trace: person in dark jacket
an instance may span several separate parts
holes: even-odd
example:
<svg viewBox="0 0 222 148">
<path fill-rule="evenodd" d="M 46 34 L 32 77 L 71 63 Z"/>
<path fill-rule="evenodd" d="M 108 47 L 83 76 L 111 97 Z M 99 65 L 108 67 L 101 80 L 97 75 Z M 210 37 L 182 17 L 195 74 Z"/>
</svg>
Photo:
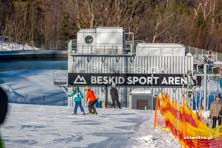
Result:
<svg viewBox="0 0 222 148">
<path fill-rule="evenodd" d="M 115 84 L 112 84 L 112 87 L 110 91 L 111 96 L 113 104 L 112 105 L 114 109 L 115 107 L 115 102 L 117 102 L 117 104 L 121 110 L 121 105 L 119 101 L 119 98 L 118 91 Z"/>
<path fill-rule="evenodd" d="M 8 97 L 4 90 L 0 87 L 0 125 L 3 124 L 4 121 L 8 110 Z M 0 148 L 3 148 L 4 147 L 3 142 L 1 139 L 1 136 L 0 139 Z"/>
</svg>

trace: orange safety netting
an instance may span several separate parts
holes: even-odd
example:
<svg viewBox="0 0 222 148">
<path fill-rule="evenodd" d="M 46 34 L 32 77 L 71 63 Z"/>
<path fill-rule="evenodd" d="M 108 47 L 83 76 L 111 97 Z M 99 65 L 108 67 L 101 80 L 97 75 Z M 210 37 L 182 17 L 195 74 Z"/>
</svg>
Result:
<svg viewBox="0 0 222 148">
<path fill-rule="evenodd" d="M 186 101 L 182 97 L 182 104 L 183 105 L 179 106 L 176 100 L 170 100 L 169 96 L 165 93 L 160 93 L 157 95 L 156 102 L 156 107 L 154 117 L 154 128 L 159 127 L 163 130 L 166 130 L 171 131 L 175 138 L 177 138 L 180 144 L 185 147 L 194 148 L 218 148 L 222 147 L 222 126 L 218 127 L 214 129 L 209 128 L 202 119 L 198 118 L 197 114 L 194 113 L 191 109 L 187 107 Z"/>
</svg>

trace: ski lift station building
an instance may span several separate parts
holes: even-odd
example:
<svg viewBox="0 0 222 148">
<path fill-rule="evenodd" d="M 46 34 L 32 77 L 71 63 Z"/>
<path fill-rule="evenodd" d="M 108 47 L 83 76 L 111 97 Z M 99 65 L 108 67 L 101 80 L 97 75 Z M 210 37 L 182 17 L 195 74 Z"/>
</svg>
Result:
<svg viewBox="0 0 222 148">
<path fill-rule="evenodd" d="M 168 93 L 171 98 L 177 98 L 179 102 L 182 96 L 187 89 L 187 79 L 186 75 L 193 72 L 193 60 L 192 56 L 185 56 L 185 46 L 181 44 L 169 43 L 150 43 L 138 42 L 134 40 L 134 33 L 130 32 L 125 32 L 123 28 L 119 27 L 100 27 L 93 29 L 81 29 L 77 34 L 77 40 L 71 40 L 68 45 L 68 87 L 75 87 L 79 86 L 83 91 L 85 86 L 87 85 L 92 88 L 99 99 L 107 104 L 112 100 L 109 92 L 112 84 L 115 83 L 119 93 L 119 98 L 122 105 L 123 106 L 135 109 L 154 109 L 154 96 L 160 91 Z"/>
</svg>

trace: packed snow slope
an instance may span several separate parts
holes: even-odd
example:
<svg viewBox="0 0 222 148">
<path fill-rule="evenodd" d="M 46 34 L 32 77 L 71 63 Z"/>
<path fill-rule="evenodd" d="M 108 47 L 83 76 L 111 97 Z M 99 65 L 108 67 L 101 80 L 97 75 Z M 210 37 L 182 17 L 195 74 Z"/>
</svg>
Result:
<svg viewBox="0 0 222 148">
<path fill-rule="evenodd" d="M 4 83 L 2 87 L 4 87 L 7 92 L 9 96 L 9 101 L 15 103 L 20 103 L 37 104 L 58 105 L 66 105 L 67 103 L 67 96 L 64 90 L 53 84 L 53 74 L 56 70 L 45 70 L 33 69 L 29 69 L 27 70 L 20 70 L 8 71 L 0 72 L 0 79 L 4 81 Z M 65 72 L 62 70 L 57 70 L 57 72 Z M 29 66 L 32 67 L 32 65 Z M 18 64 L 19 66 L 19 61 Z M 1 70 L 1 65 L 0 68 Z"/>
<path fill-rule="evenodd" d="M 5 123 L 1 128 L 1 133 L 5 142 L 6 148 L 74 148 L 79 147 L 102 148 L 144 148 L 152 148 L 156 147 L 165 148 L 173 148 L 180 147 L 177 142 L 170 133 L 163 133 L 158 129 L 153 129 L 153 111 L 144 111 L 124 109 L 98 109 L 98 115 L 72 115 L 72 108 L 61 106 L 50 106 L 32 105 L 10 104 L 10 110 Z"/>
</svg>

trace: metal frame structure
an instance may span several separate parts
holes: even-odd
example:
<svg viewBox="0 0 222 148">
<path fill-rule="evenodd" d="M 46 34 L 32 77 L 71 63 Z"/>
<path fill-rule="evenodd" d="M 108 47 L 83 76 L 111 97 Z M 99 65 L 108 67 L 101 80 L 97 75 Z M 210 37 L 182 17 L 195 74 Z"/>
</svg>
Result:
<svg viewBox="0 0 222 148">
<path fill-rule="evenodd" d="M 131 40 L 125 41 L 124 45 L 124 49 L 122 54 L 118 54 L 115 52 L 110 52 L 106 53 L 106 49 L 109 45 L 104 46 L 103 52 L 97 53 L 89 52 L 91 53 L 77 53 L 77 40 L 73 40 L 69 41 L 68 46 L 68 73 L 73 72 L 73 64 L 80 61 L 77 60 L 81 58 L 88 62 L 93 61 L 97 61 L 95 62 L 101 61 L 101 63 L 106 63 L 106 61 L 115 61 L 116 63 L 120 63 L 124 61 L 125 67 L 119 71 L 125 72 L 129 72 L 136 71 L 136 69 L 141 73 L 146 72 L 147 74 L 146 68 L 144 71 L 144 67 L 138 67 L 138 65 L 143 65 L 149 63 L 157 63 L 156 65 L 151 67 L 148 65 L 151 70 L 148 72 L 153 73 L 169 73 L 169 69 L 167 67 L 159 68 L 159 63 L 163 62 L 168 62 L 172 60 L 181 61 L 179 57 L 175 58 L 171 58 L 171 60 L 162 60 L 161 57 L 155 59 L 149 56 L 150 60 L 146 60 L 143 56 L 141 61 L 136 55 L 135 48 L 136 42 L 134 39 L 134 33 L 125 33 L 127 37 L 127 35 L 131 36 Z M 200 76 L 203 78 L 203 88 L 204 86 L 203 96 L 204 100 L 203 105 L 205 110 L 207 110 L 208 96 L 208 89 L 207 91 L 208 83 L 208 78 L 214 77 L 221 78 L 222 74 L 218 73 L 219 74 L 213 74 L 214 69 L 218 68 L 218 67 L 222 66 L 222 62 L 216 60 L 220 59 L 219 53 L 212 53 L 215 62 L 213 62 L 212 72 L 211 74 L 207 73 L 207 67 L 209 64 L 203 60 L 207 57 L 207 50 L 204 50 L 195 48 L 193 57 L 190 57 L 191 61 L 190 62 L 182 59 L 182 63 L 176 64 L 171 63 L 173 67 L 171 72 L 176 73 L 178 72 L 177 66 L 185 63 L 190 64 L 183 67 L 188 66 L 193 73 L 192 74 L 193 77 Z M 157 91 L 166 91 L 171 92 L 170 95 L 174 98 L 179 98 L 185 94 L 187 98 L 190 94 L 194 95 L 196 91 L 197 87 L 192 85 L 177 89 L 172 88 L 172 90 L 160 88 L 151 88 L 153 96 Z M 54 84 L 61 86 L 67 89 L 67 80 L 62 79 L 58 80 L 59 76 L 53 73 Z M 129 92 L 134 88 L 132 87 L 124 89 L 126 97 Z M 193 66 L 197 64 L 197 72 L 193 72 Z M 198 66 L 203 66 L 203 73 L 200 72 Z M 107 92 L 109 90 L 107 86 L 101 89 Z M 188 69 L 185 68 L 183 72 L 186 76 Z M 67 74 L 65 74 L 61 77 L 67 78 Z M 114 45 L 110 50 L 115 49 Z M 109 96 L 106 92 L 106 99 Z M 80 68 L 77 72 L 82 72 Z M 187 100 L 191 102 L 191 97 Z M 189 52 L 192 51 L 189 47 Z M 139 88 L 143 90 L 143 87 Z M 184 68 L 179 67 L 182 69 Z"/>
<path fill-rule="evenodd" d="M 86 53 L 79 53 L 77 47 L 79 47 L 78 43 L 77 45 L 77 40 L 70 40 L 68 44 L 68 73 L 74 72 L 73 71 L 73 65 L 76 59 L 79 58 L 87 59 L 87 62 L 90 62 L 91 59 L 97 58 L 101 58 L 102 63 L 104 63 L 107 58 L 115 58 L 115 61 L 119 63 L 120 59 L 124 58 L 124 64 L 127 65 L 127 57 L 130 57 L 131 61 L 135 56 L 135 50 L 134 52 L 135 47 L 134 38 L 134 33 L 130 32 L 129 33 L 125 33 L 124 39 L 123 50 L 122 54 L 117 53 L 114 46 L 107 44 L 97 44 L 97 46 L 95 47 L 89 46 L 87 47 L 91 47 L 91 48 L 90 52 Z M 109 87 L 105 86 L 105 104 L 107 107 L 108 97 L 108 88 Z M 100 47 L 104 47 L 102 51 L 104 52 L 101 52 L 101 48 L 99 53 L 98 53 L 92 50 L 92 48 L 95 48 L 98 46 Z M 127 97 L 127 89 L 124 89 L 123 92 L 125 92 L 125 97 Z M 124 40 L 128 37 L 126 36 L 130 36 L 131 40 Z M 107 50 L 109 50 L 112 52 L 107 52 Z M 124 69 L 127 70 L 127 69 L 128 68 Z M 125 72 L 127 72 L 126 70 Z M 127 102 L 126 103 L 127 105 Z"/>
<path fill-rule="evenodd" d="M 75 41 L 70 41 L 69 44 L 68 72 L 71 73 L 73 72 L 78 73 L 135 73 L 142 74 L 142 73 L 146 74 L 153 73 L 153 74 L 157 73 L 180 74 L 184 74 L 189 71 L 193 71 L 193 57 L 183 56 L 178 57 L 174 56 L 142 56 L 140 57 L 135 54 L 131 54 L 132 52 L 125 53 L 121 54 L 98 54 L 96 53 L 92 54 L 86 53 L 88 54 L 80 54 L 77 52 L 76 45 Z M 129 87 L 125 88 L 119 88 L 121 93 L 121 98 L 123 98 L 125 105 L 128 106 L 128 98 L 130 91 L 135 87 Z M 161 90 L 168 92 L 172 96 L 173 94 L 177 96 L 177 98 L 181 98 L 183 90 L 188 88 L 180 88 L 176 89 L 176 91 L 171 88 L 165 88 Z M 100 90 L 99 88 L 95 88 L 99 94 L 104 90 L 106 100 L 108 97 L 109 86 L 105 86 Z M 152 90 L 152 94 L 156 93 L 156 92 L 160 91 L 160 88 L 155 87 L 146 87 Z M 145 89 L 141 85 L 140 89 Z M 178 65 L 182 65 L 179 68 Z M 94 70 L 93 68 L 97 68 Z"/>
<path fill-rule="evenodd" d="M 122 53 L 115 52 L 115 46 L 105 45 L 99 45 L 98 53 L 95 46 L 93 47 L 89 44 L 87 47 L 95 50 L 88 50 L 88 52 L 78 52 L 78 48 L 82 47 L 77 44 L 77 40 L 70 40 L 68 44 L 68 73 L 120 73 L 151 74 L 160 73 L 171 74 L 184 74 L 186 77 L 188 72 L 191 72 L 193 76 L 193 57 L 191 56 L 137 56 L 135 51 L 136 43 L 134 40 L 134 33 L 125 33 Z M 151 90 L 153 95 L 160 91 L 168 92 L 171 97 L 178 99 L 178 102 L 181 102 L 181 98 L 184 93 L 188 96 L 188 92 L 192 92 L 190 86 L 175 89 L 174 87 L 170 88 L 154 87 L 150 86 L 146 88 Z M 126 101 L 124 101 L 126 108 L 128 105 L 128 99 L 129 94 L 134 87 L 123 87 L 119 89 L 121 97 Z M 109 87 L 107 85 L 101 88 L 95 87 L 96 93 L 98 93 L 100 97 L 105 97 L 107 103 Z M 144 89 L 144 85 L 136 88 Z M 129 41 L 125 39 L 130 38 Z M 103 50 L 100 49 L 104 46 Z"/>
<path fill-rule="evenodd" d="M 199 69 L 198 71 L 197 69 L 198 73 L 194 75 L 196 76 L 200 76 L 203 77 L 203 85 L 204 89 L 203 94 L 203 102 L 204 100 L 203 104 L 204 110 L 207 110 L 208 106 L 208 101 L 209 103 L 208 96 L 208 89 L 207 91 L 208 83 L 208 79 L 211 77 L 216 77 L 221 78 L 222 76 L 222 74 L 221 73 L 215 74 L 213 74 L 213 69 L 217 68 L 221 66 L 222 66 L 222 62 L 218 61 L 215 62 L 214 62 L 211 64 L 207 63 L 203 63 L 203 71 L 202 75 L 199 71 Z M 212 72 L 211 74 L 207 73 L 207 66 L 212 66 Z M 198 67 L 196 68 L 198 69 Z"/>
</svg>

